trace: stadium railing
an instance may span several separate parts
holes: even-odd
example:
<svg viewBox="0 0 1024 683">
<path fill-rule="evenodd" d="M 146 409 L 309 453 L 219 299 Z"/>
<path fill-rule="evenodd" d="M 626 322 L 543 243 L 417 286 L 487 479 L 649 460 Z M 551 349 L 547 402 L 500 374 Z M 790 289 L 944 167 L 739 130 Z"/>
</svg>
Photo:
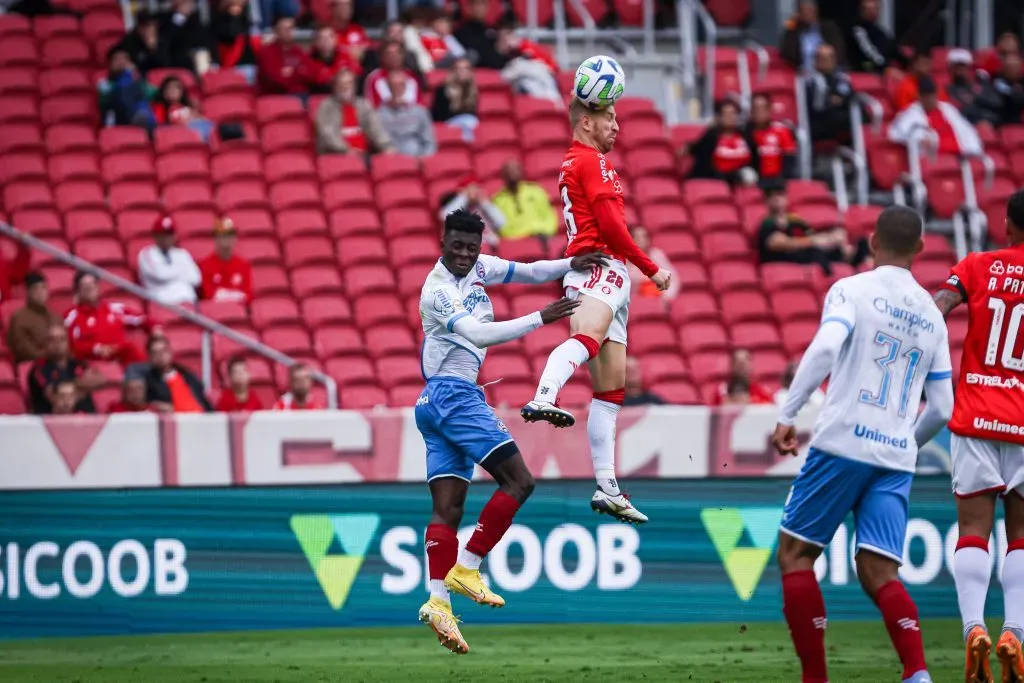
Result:
<svg viewBox="0 0 1024 683">
<path fill-rule="evenodd" d="M 212 388 L 213 366 L 213 335 L 223 336 L 250 351 L 276 363 L 289 367 L 299 362 L 295 359 L 207 317 L 181 306 L 162 303 L 154 298 L 147 290 L 103 268 L 53 246 L 0 220 L 0 233 L 35 250 L 40 251 L 74 269 L 92 274 L 99 279 L 150 303 L 158 306 L 201 328 L 201 371 L 204 387 L 208 390 Z M 312 377 L 325 386 L 329 410 L 338 409 L 338 393 L 336 380 L 320 371 L 311 367 Z"/>
</svg>

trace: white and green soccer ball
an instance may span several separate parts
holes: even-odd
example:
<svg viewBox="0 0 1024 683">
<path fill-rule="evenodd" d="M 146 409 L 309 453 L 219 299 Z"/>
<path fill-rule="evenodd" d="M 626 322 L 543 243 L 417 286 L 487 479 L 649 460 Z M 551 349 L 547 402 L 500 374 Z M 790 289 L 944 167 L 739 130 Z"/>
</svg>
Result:
<svg viewBox="0 0 1024 683">
<path fill-rule="evenodd" d="M 576 71 L 574 81 L 574 96 L 592 108 L 604 108 L 614 104 L 624 94 L 625 80 L 624 73 L 619 63 L 614 58 L 603 55 L 598 55 L 585 60 L 580 65 Z"/>
</svg>

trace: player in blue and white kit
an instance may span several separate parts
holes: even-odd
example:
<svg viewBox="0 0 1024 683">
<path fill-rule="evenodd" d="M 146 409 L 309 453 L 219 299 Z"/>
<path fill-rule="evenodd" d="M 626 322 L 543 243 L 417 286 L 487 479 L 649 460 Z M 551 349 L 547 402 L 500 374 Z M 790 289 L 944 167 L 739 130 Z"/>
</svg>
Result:
<svg viewBox="0 0 1024 683">
<path fill-rule="evenodd" d="M 910 491 L 919 446 L 932 438 L 950 418 L 953 402 L 950 353 L 945 322 L 929 294 L 915 280 L 909 268 L 922 247 L 923 221 L 918 213 L 905 207 L 892 207 L 881 213 L 871 243 L 877 268 L 838 281 L 828 293 L 819 330 L 800 363 L 772 441 L 781 454 L 796 454 L 798 446 L 794 421 L 798 411 L 828 375 L 831 380 L 810 443 L 810 453 L 788 496 L 781 524 L 778 558 L 782 575 L 784 612 L 803 669 L 803 683 L 828 683 L 824 639 L 826 620 L 824 601 L 812 565 L 851 510 L 856 523 L 856 569 L 862 586 L 878 607 L 903 666 L 904 682 L 929 683 L 917 609 L 898 577 L 904 549 Z M 918 416 L 923 391 L 928 400 L 926 410 Z"/>
<path fill-rule="evenodd" d="M 461 655 L 469 650 L 451 610 L 449 589 L 480 603 L 501 608 L 505 600 L 491 591 L 483 581 L 479 569 L 483 559 L 508 529 L 515 514 L 534 489 L 534 481 L 509 431 L 486 402 L 483 390 L 475 383 L 488 347 L 516 339 L 542 326 L 572 315 L 579 302 L 564 297 L 538 311 L 511 321 L 494 322 L 493 308 L 484 286 L 507 283 L 543 283 L 561 279 L 571 270 L 587 270 L 605 264 L 605 257 L 597 252 L 559 260 L 519 263 L 479 254 L 484 224 L 480 217 L 462 209 L 446 216 L 441 258 L 427 277 L 421 292 L 420 309 L 424 333 L 422 368 L 426 386 L 415 407 L 416 422 L 426 444 L 427 478 L 433 502 L 433 513 L 425 538 L 431 598 L 419 610 L 420 621 L 430 626 L 443 646 Z M 477 463 L 493 476 L 499 488 L 483 509 L 471 539 L 460 553 L 456 531 L 461 523 L 468 486 Z"/>
</svg>

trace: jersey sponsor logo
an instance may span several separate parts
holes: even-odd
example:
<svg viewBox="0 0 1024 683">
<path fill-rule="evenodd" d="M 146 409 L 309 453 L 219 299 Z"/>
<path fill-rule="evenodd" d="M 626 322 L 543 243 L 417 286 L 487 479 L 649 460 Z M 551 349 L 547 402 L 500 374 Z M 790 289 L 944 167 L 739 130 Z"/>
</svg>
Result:
<svg viewBox="0 0 1024 683">
<path fill-rule="evenodd" d="M 872 429 L 858 423 L 854 428 L 854 436 L 861 439 L 868 440 L 906 450 L 908 446 L 908 440 L 906 437 L 900 438 L 885 434 L 878 430 Z"/>
<path fill-rule="evenodd" d="M 1010 264 L 1005 264 L 1000 259 L 992 263 L 990 267 L 990 274 L 995 275 L 1011 274 L 1020 275 L 1024 275 L 1024 265 Z"/>
<path fill-rule="evenodd" d="M 927 332 L 934 332 L 935 328 L 934 323 L 930 321 L 919 313 L 892 305 L 888 300 L 883 297 L 877 297 L 873 303 L 875 310 L 888 316 L 904 324 L 911 329 L 918 327 Z"/>
<path fill-rule="evenodd" d="M 463 305 L 468 312 L 472 313 L 478 304 L 483 303 L 488 303 L 491 301 L 483 288 L 477 287 L 472 290 L 469 294 L 464 297 Z"/>
<path fill-rule="evenodd" d="M 562 163 L 561 168 L 564 169 L 570 168 L 573 164 L 574 160 L 573 158 L 567 158 L 569 159 L 565 159 Z"/>
<path fill-rule="evenodd" d="M 426 394 L 422 394 L 417 400 L 415 406 L 429 405 L 429 396 Z"/>
<path fill-rule="evenodd" d="M 973 421 L 973 425 L 975 429 L 1003 434 L 1018 435 L 1024 435 L 1024 425 L 1018 424 L 1008 424 L 995 419 L 991 420 L 981 417 L 975 417 Z"/>
<path fill-rule="evenodd" d="M 966 378 L 966 384 L 1007 389 L 1020 389 L 1024 390 L 1024 383 L 1015 377 L 1006 378 L 997 376 L 984 375 L 977 373 L 967 373 Z"/>
</svg>

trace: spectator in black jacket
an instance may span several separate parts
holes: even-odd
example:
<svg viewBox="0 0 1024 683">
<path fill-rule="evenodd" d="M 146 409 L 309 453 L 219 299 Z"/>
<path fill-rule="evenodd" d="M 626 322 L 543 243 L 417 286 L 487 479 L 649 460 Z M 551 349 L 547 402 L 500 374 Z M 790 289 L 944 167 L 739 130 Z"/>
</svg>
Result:
<svg viewBox="0 0 1024 683">
<path fill-rule="evenodd" d="M 859 18 L 851 27 L 846 39 L 848 64 L 851 71 L 881 74 L 900 60 L 898 46 L 893 37 L 878 25 L 880 0 L 861 0 Z"/>
<path fill-rule="evenodd" d="M 172 0 L 172 9 L 163 15 L 160 22 L 160 40 L 167 44 L 172 67 L 192 70 L 200 75 L 208 69 L 214 56 L 213 38 L 203 22 L 195 0 Z"/>
<path fill-rule="evenodd" d="M 178 412 L 213 412 L 212 406 L 205 395 L 203 384 L 196 375 L 179 364 L 174 363 L 173 352 L 167 339 L 159 336 L 152 336 L 147 346 L 150 362 L 146 364 L 131 366 L 126 374 L 126 379 L 134 373 L 141 372 L 146 383 L 146 399 L 152 411 L 165 413 Z"/>
<path fill-rule="evenodd" d="M 947 62 L 950 78 L 945 91 L 946 97 L 950 103 L 954 105 L 969 122 L 976 125 L 986 123 L 993 125 L 998 125 L 1000 116 L 979 105 L 983 102 L 979 98 L 983 92 L 983 86 L 974 77 L 973 57 L 968 49 L 956 48 L 949 51 L 947 58 Z"/>
<path fill-rule="evenodd" d="M 780 56 L 796 69 L 810 70 L 817 50 L 822 44 L 831 45 L 839 55 L 846 55 L 845 43 L 841 30 L 836 23 L 830 20 L 820 20 L 816 0 L 800 0 L 796 16 L 787 21 L 780 48 Z"/>
<path fill-rule="evenodd" d="M 815 58 L 815 70 L 807 81 L 807 102 L 812 142 L 836 142 L 847 145 L 851 138 L 851 129 L 850 108 L 855 96 L 849 76 L 838 69 L 836 51 L 832 46 L 824 44 L 818 47 Z"/>
<path fill-rule="evenodd" d="M 978 99 L 978 104 L 990 114 L 997 125 L 1020 124 L 1024 113 L 1024 65 L 1020 53 L 1006 52 L 1003 56 L 1002 69 L 983 90 Z"/>
<path fill-rule="evenodd" d="M 96 411 L 91 392 L 105 384 L 105 378 L 96 370 L 88 367 L 87 363 L 71 358 L 67 331 L 62 324 L 55 324 L 49 327 L 44 356 L 36 360 L 33 365 L 27 379 L 31 411 L 36 414 L 49 414 L 53 412 L 53 405 L 57 386 L 63 383 L 71 383 L 77 392 L 77 401 L 72 412 L 87 413 L 95 413 Z"/>
<path fill-rule="evenodd" d="M 691 177 L 700 178 L 721 179 L 733 184 L 754 185 L 758 179 L 757 169 L 761 167 L 757 144 L 748 131 L 740 128 L 740 113 L 739 106 L 731 100 L 724 100 L 716 103 L 716 122 L 710 126 L 702 137 L 687 150 L 681 150 L 692 155 L 694 163 Z"/>
<path fill-rule="evenodd" d="M 171 62 L 167 44 L 160 39 L 158 18 L 146 10 L 141 10 L 136 19 L 136 28 L 124 37 L 119 46 L 127 53 L 136 66 L 140 74 L 145 75 L 148 71 L 158 68 L 167 68 L 171 66 Z"/>
<path fill-rule="evenodd" d="M 443 122 L 461 129 L 465 140 L 471 142 L 479 120 L 477 116 L 478 90 L 471 63 L 467 58 L 463 57 L 456 60 L 448 72 L 445 82 L 436 88 L 432 109 L 432 117 L 435 122 Z"/>
<path fill-rule="evenodd" d="M 503 69 L 510 60 L 509 57 L 498 52 L 496 45 L 496 31 L 487 22 L 489 11 L 489 5 L 488 0 L 472 0 L 470 7 L 470 16 L 454 33 L 455 38 L 464 47 L 476 66 L 484 68 Z"/>
<path fill-rule="evenodd" d="M 215 42 L 217 53 L 214 58 L 224 68 L 234 68 L 245 74 L 254 84 L 256 73 L 256 57 L 251 38 L 251 23 L 249 6 L 246 0 L 221 0 L 217 8 L 212 14 L 210 26 Z"/>
</svg>

